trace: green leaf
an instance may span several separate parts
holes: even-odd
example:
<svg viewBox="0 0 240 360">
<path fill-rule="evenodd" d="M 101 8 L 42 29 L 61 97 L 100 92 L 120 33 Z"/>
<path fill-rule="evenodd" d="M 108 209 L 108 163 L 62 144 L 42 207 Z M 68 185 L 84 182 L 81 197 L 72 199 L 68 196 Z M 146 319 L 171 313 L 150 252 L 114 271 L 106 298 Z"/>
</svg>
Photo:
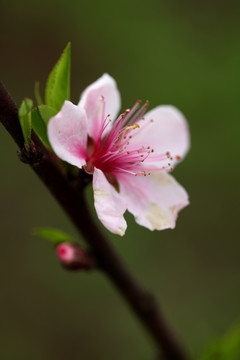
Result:
<svg viewBox="0 0 240 360">
<path fill-rule="evenodd" d="M 64 232 L 58 229 L 52 228 L 37 228 L 33 230 L 33 235 L 35 235 L 43 238 L 48 240 L 55 246 L 56 246 L 61 243 L 66 242 L 73 242 L 74 240 L 71 236 Z"/>
<path fill-rule="evenodd" d="M 51 148 L 49 141 L 48 142 L 47 130 L 46 126 L 44 122 L 38 109 L 39 108 L 36 108 L 32 110 L 31 118 L 32 116 L 32 127 L 34 131 L 36 134 L 45 145 L 49 148 Z"/>
<path fill-rule="evenodd" d="M 46 104 L 52 107 L 58 111 L 60 110 L 65 100 L 69 100 L 70 96 L 70 72 L 71 50 L 71 45 L 72 44 L 68 43 L 56 65 L 55 65 L 48 78 L 45 91 L 45 100 Z"/>
<path fill-rule="evenodd" d="M 240 358 L 240 324 L 236 326 L 225 335 L 221 340 L 217 341 L 208 348 L 200 359 L 201 360 L 239 360 Z"/>
<path fill-rule="evenodd" d="M 39 82 L 35 82 L 34 91 L 35 96 L 37 104 L 40 105 L 44 104 L 43 103 L 40 93 L 40 84 Z"/>
<path fill-rule="evenodd" d="M 51 117 L 55 116 L 57 113 L 57 111 L 53 108 L 47 105 L 40 105 L 38 108 L 42 118 L 45 124 L 45 126 L 47 126 L 49 121 Z"/>
<path fill-rule="evenodd" d="M 21 128 L 22 130 L 25 143 L 30 144 L 31 142 L 31 111 L 33 104 L 32 100 L 28 98 L 25 98 L 21 104 L 21 105 L 18 112 Z"/>
<path fill-rule="evenodd" d="M 32 127 L 34 131 L 44 144 L 51 150 L 51 146 L 48 139 L 47 130 L 47 126 L 49 119 L 55 115 L 57 114 L 56 110 L 55 110 L 50 107 L 46 105 L 40 105 L 39 107 L 32 110 Z"/>
</svg>

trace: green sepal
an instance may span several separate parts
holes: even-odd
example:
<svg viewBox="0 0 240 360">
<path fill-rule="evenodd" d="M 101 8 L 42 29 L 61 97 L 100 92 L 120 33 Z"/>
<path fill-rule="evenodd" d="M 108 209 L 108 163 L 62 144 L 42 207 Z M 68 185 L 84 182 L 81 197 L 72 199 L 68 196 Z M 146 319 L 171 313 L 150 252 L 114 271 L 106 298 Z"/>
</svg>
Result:
<svg viewBox="0 0 240 360">
<path fill-rule="evenodd" d="M 32 100 L 28 98 L 25 98 L 22 102 L 19 109 L 18 113 L 20 122 L 20 124 L 22 131 L 25 143 L 30 144 L 31 142 L 31 131 L 32 127 L 31 118 L 31 111 L 33 104 Z"/>
<path fill-rule="evenodd" d="M 59 245 L 60 243 L 69 242 L 74 242 L 74 240 L 70 235 L 66 233 L 61 230 L 54 228 L 37 228 L 33 230 L 33 235 L 35 235 L 43 238 L 48 240 L 55 246 Z"/>
<path fill-rule="evenodd" d="M 46 104 L 52 107 L 58 111 L 60 110 L 65 100 L 70 100 L 70 73 L 71 51 L 71 45 L 72 44 L 68 43 L 61 56 L 51 72 L 48 78 L 45 91 L 45 100 Z"/>
</svg>

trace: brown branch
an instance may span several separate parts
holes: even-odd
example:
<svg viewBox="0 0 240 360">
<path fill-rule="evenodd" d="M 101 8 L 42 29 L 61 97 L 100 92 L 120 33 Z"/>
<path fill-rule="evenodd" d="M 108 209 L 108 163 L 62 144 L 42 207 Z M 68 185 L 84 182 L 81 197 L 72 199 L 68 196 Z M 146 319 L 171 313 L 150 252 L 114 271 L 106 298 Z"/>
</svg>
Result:
<svg viewBox="0 0 240 360">
<path fill-rule="evenodd" d="M 126 268 L 117 254 L 99 230 L 92 218 L 90 214 L 82 191 L 76 188 L 67 178 L 51 154 L 43 145 L 33 132 L 32 138 L 38 152 L 41 156 L 39 157 L 40 161 L 34 162 L 29 161 L 29 164 L 47 187 L 63 208 L 81 234 L 82 234 L 96 258 L 100 267 L 111 280 L 114 285 L 121 293 L 154 341 L 158 349 L 160 358 L 167 360 L 186 360 L 187 358 L 162 316 L 152 295 L 143 290 Z M 16 142 L 20 149 L 24 149 L 24 141 L 18 118 L 18 110 L 16 105 L 0 81 L 0 120 L 4 126 Z"/>
</svg>

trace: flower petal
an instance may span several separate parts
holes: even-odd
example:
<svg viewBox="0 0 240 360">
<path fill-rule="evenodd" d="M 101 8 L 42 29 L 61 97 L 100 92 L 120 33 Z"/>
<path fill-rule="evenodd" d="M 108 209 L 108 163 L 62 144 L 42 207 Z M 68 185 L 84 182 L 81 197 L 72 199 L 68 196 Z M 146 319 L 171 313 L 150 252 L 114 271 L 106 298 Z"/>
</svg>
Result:
<svg viewBox="0 0 240 360">
<path fill-rule="evenodd" d="M 83 92 L 81 96 L 80 101 L 78 105 L 85 108 L 88 119 L 88 132 L 91 137 L 95 140 L 97 140 L 102 124 L 102 118 L 103 116 L 104 120 L 109 113 L 111 120 L 114 120 L 120 109 L 120 105 L 121 101 L 119 92 L 115 81 L 112 77 L 107 74 L 103 74 L 99 79 L 87 87 Z M 102 109 L 103 104 L 99 100 L 103 95 L 105 103 L 104 115 L 102 116 Z"/>
<path fill-rule="evenodd" d="M 59 113 L 55 116 L 50 119 L 48 125 L 48 137 L 52 147 L 57 156 L 63 160 L 67 162 L 80 168 L 86 164 L 86 158 L 87 136 L 87 120 L 85 110 L 73 104 L 69 101 L 65 101 Z"/>
<path fill-rule="evenodd" d="M 126 203 L 120 195 L 115 189 L 108 181 L 102 171 L 96 168 L 94 169 L 93 180 L 94 203 L 97 214 L 100 220 L 107 229 L 116 234 L 124 235 L 127 225 L 123 215 L 126 210 Z"/>
<path fill-rule="evenodd" d="M 126 175 L 119 177 L 120 190 L 120 194 L 127 202 L 127 208 L 135 217 L 137 223 L 151 230 L 160 230 L 170 228 L 174 229 L 178 213 L 184 207 L 189 204 L 188 195 L 183 187 L 170 175 L 168 173 L 159 171 L 160 172 L 153 173 L 149 176 L 136 176 Z"/>
<path fill-rule="evenodd" d="M 171 161 L 172 166 L 176 160 L 175 156 L 182 158 L 184 157 L 188 150 L 190 145 L 190 136 L 187 122 L 183 114 L 179 110 L 172 106 L 159 106 L 148 112 L 140 123 L 140 128 L 132 140 L 132 145 L 138 144 L 138 147 L 149 146 L 155 151 L 149 157 L 147 163 L 159 167 L 166 166 L 169 160 L 166 160 L 164 164 L 161 160 L 158 165 L 153 158 L 157 158 L 156 154 L 166 154 L 168 151 L 175 161 Z"/>
</svg>

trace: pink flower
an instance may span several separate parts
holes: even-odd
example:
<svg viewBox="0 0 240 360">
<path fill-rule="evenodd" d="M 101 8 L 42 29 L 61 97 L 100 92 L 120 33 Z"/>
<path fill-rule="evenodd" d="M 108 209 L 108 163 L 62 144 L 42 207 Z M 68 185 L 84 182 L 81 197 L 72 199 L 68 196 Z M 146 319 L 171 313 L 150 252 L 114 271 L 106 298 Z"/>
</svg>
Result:
<svg viewBox="0 0 240 360">
<path fill-rule="evenodd" d="M 120 95 L 114 79 L 106 74 L 85 89 L 77 106 L 67 100 L 58 114 L 49 120 L 48 133 L 50 142 L 56 154 L 63 160 L 84 170 L 93 176 L 94 203 L 97 214 L 104 226 L 112 232 L 121 235 L 125 233 L 127 225 L 123 216 L 126 210 L 133 214 L 137 223 L 151 230 L 158 229 L 174 228 L 178 212 L 189 203 L 187 194 L 183 187 L 168 173 L 177 161 L 185 155 L 189 147 L 189 132 L 185 118 L 177 109 L 171 106 L 159 106 L 145 114 L 148 106 L 148 102 L 141 106 L 138 100 L 131 110 L 128 109 L 115 120 L 120 108 Z"/>
</svg>

